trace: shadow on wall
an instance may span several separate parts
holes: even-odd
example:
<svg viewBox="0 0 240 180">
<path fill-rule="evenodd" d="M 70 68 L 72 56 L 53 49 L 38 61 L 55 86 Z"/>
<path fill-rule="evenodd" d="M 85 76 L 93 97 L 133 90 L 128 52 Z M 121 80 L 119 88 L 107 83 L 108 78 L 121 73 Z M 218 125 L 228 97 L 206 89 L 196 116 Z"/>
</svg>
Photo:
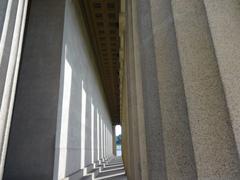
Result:
<svg viewBox="0 0 240 180">
<path fill-rule="evenodd" d="M 85 167 L 90 165 L 102 159 L 112 155 L 112 125 L 104 94 L 99 76 L 95 63 L 93 54 L 81 14 L 78 4 L 74 1 L 67 1 L 66 4 L 63 43 L 63 49 L 61 71 L 61 80 L 59 101 L 58 118 L 55 158 L 54 179 L 62 179 L 78 172 Z"/>
</svg>

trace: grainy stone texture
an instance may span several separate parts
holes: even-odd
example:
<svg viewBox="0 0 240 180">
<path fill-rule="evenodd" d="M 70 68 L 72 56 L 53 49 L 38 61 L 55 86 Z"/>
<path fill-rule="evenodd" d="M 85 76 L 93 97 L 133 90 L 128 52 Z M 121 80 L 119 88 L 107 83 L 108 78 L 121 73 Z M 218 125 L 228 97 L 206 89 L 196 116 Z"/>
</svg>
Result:
<svg viewBox="0 0 240 180">
<path fill-rule="evenodd" d="M 157 76 L 156 59 L 154 49 L 154 41 L 151 18 L 151 9 L 149 1 L 139 0 L 136 7 L 138 17 L 137 17 L 139 37 L 140 39 L 139 43 L 140 57 L 143 86 L 143 100 L 144 114 L 146 131 L 146 139 L 147 153 L 148 163 L 149 179 L 154 180 L 167 179 L 165 163 L 165 156 L 163 138 L 163 130 L 161 114 L 160 107 L 159 96 L 158 81 Z"/>
<path fill-rule="evenodd" d="M 213 45 L 203 1 L 195 0 L 172 0 L 174 19 L 178 43 L 178 46 L 182 69 L 190 123 L 193 144 L 195 155 L 198 178 L 199 180 L 206 179 L 212 180 L 221 179 L 236 180 L 240 178 L 239 163 L 238 155 L 230 122 L 230 120 L 219 73 Z"/>
<path fill-rule="evenodd" d="M 197 175 L 193 150 L 189 125 L 185 95 L 178 53 L 175 30 L 171 6 L 171 2 L 168 0 L 150 0 L 151 4 L 152 19 L 154 46 L 156 56 L 158 80 L 160 101 L 164 142 L 165 152 L 166 169 L 168 180 L 188 180 L 186 179 L 192 180 L 197 179 Z"/>
<path fill-rule="evenodd" d="M 142 179 L 147 180 L 149 179 L 148 164 L 147 154 L 146 137 L 146 129 L 144 115 L 143 91 L 142 87 L 143 83 L 142 79 L 141 62 L 141 58 L 140 60 L 141 55 L 140 48 L 140 40 L 138 32 L 138 11 L 136 7 L 137 7 L 138 0 L 134 0 L 130 2 L 132 6 L 131 16 L 132 20 L 132 24 L 128 24 L 132 27 L 130 27 L 132 34 L 130 34 L 130 36 L 132 35 L 132 39 L 130 38 L 133 42 L 133 45 L 131 49 L 130 47 L 130 51 L 133 51 L 133 59 L 134 63 L 133 64 L 134 66 L 135 82 L 132 83 L 137 87 L 135 87 L 136 91 L 135 90 L 136 98 L 136 109 L 135 120 L 137 120 L 138 135 L 139 145 L 139 151 L 140 157 L 138 162 L 137 160 L 137 166 L 139 170 L 141 180 Z"/>
<path fill-rule="evenodd" d="M 230 0 L 226 1 L 222 0 L 204 0 L 205 5 L 207 13 L 211 32 L 214 46 L 216 53 L 217 60 L 221 76 L 223 83 L 224 90 L 232 124 L 233 129 L 238 148 L 238 152 L 240 153 L 240 97 L 240 50 L 239 52 L 240 44 L 240 5 L 238 0 Z"/>
<path fill-rule="evenodd" d="M 240 107 L 240 76 L 239 72 L 240 66 L 240 5 L 238 0 L 127 0 L 127 20 L 125 33 L 121 34 L 121 39 L 126 35 L 125 45 L 126 51 L 119 53 L 123 59 L 124 53 L 126 59 L 123 63 L 121 119 L 123 127 L 123 134 L 124 162 L 127 167 L 126 171 L 130 180 L 240 180 L 240 164 L 239 160 L 240 144 L 240 131 L 239 127 Z M 5 169 L 4 179 L 45 180 L 71 178 L 79 179 L 83 173 L 82 169 L 87 166 L 93 167 L 93 162 L 101 162 L 103 158 L 112 155 L 114 141 L 111 121 L 98 71 L 95 64 L 95 59 L 85 26 L 79 5 L 77 0 L 55 0 L 49 1 L 31 1 L 17 92 Z M 7 55 L 0 67 L 0 100 L 2 92 L 8 61 Z M 1 0 L 0 5 L 0 33 L 2 28 L 7 0 Z M 5 51 L 10 48 L 12 37 L 12 31 L 8 31 Z M 15 19 L 17 0 L 13 4 L 11 18 Z M 9 28 L 13 29 L 14 22 L 10 21 Z"/>
</svg>

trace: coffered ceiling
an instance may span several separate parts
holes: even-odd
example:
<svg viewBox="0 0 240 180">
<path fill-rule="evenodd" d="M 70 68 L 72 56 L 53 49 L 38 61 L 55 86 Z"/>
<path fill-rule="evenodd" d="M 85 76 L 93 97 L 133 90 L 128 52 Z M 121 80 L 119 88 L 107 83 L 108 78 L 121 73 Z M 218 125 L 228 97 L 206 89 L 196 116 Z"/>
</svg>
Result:
<svg viewBox="0 0 240 180">
<path fill-rule="evenodd" d="M 100 71 L 101 77 L 106 95 L 112 118 L 114 124 L 119 124 L 119 105 L 120 107 L 119 100 L 119 48 L 119 18 L 120 4 L 119 0 L 80 0 L 80 5 L 82 8 L 89 33 L 94 49 L 96 56 L 98 66 Z"/>
</svg>

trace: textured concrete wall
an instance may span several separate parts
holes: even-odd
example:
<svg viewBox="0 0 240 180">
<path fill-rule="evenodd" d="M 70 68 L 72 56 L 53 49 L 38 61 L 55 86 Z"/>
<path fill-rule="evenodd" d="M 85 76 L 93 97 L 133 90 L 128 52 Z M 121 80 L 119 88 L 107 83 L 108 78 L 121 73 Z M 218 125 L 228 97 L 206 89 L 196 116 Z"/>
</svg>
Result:
<svg viewBox="0 0 240 180">
<path fill-rule="evenodd" d="M 102 86 L 95 59 L 82 16 L 79 5 L 76 1 L 66 0 L 66 6 L 62 53 L 61 78 L 59 101 L 58 122 L 58 127 L 56 149 L 55 174 L 55 179 L 60 179 L 68 176 L 91 164 L 96 161 L 112 154 L 112 147 L 111 143 L 106 144 L 107 140 L 111 142 L 112 127 L 103 89 Z"/>
</svg>

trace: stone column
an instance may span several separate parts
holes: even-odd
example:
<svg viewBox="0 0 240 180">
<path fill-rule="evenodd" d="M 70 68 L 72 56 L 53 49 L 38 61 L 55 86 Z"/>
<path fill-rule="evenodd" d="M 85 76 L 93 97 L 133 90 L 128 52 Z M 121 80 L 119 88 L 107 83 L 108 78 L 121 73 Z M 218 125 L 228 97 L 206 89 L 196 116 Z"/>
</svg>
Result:
<svg viewBox="0 0 240 180">
<path fill-rule="evenodd" d="M 172 0 L 172 3 L 177 40 L 180 59 L 181 64 L 189 117 L 196 164 L 197 172 L 199 180 L 210 179 L 227 180 L 236 180 L 240 178 L 240 167 L 238 155 L 230 122 L 229 116 L 219 72 L 213 44 L 204 5 L 202 0 Z"/>
<path fill-rule="evenodd" d="M 148 164 L 148 158 L 146 140 L 146 129 L 144 115 L 144 109 L 143 88 L 142 74 L 141 67 L 141 62 L 140 55 L 141 57 L 140 46 L 140 40 L 138 32 L 138 20 L 137 1 L 133 0 L 134 1 L 130 1 L 131 13 L 132 14 L 128 14 L 129 18 L 128 20 L 128 24 L 130 27 L 129 33 L 131 37 L 127 38 L 132 40 L 132 45 L 129 50 L 133 51 L 133 55 L 132 59 L 134 67 L 133 66 L 132 70 L 134 74 L 134 82 L 131 83 L 134 84 L 135 88 L 135 94 L 136 98 L 135 102 L 136 110 L 134 115 L 136 119 L 136 122 L 138 134 L 139 161 L 137 162 L 137 166 L 139 169 L 138 173 L 141 179 L 147 180 L 149 179 Z"/>
<path fill-rule="evenodd" d="M 132 2 L 130 1 L 129 0 L 127 9 L 128 19 L 127 30 L 126 28 L 127 35 L 128 41 L 127 39 L 128 44 L 127 47 L 126 52 L 128 56 L 128 60 L 126 62 L 126 71 L 128 98 L 128 115 L 130 131 L 129 134 L 130 134 L 130 138 L 131 144 L 130 143 L 131 150 L 130 155 L 131 153 L 131 161 L 132 177 L 135 179 L 141 179 L 141 168 L 140 163 L 141 159 L 140 155 L 139 138 L 139 134 L 143 132 L 139 132 L 138 126 L 137 105 L 136 83 L 135 64 L 134 57 L 135 55 L 133 49 L 134 49 L 133 24 L 133 13 Z"/>
<path fill-rule="evenodd" d="M 105 153 L 106 149 L 106 125 L 104 122 L 103 127 L 103 157 L 105 161 L 106 155 L 106 151 Z"/>
<path fill-rule="evenodd" d="M 19 73 L 18 84 L 11 127 L 11 130 L 4 174 L 4 179 L 31 179 L 40 180 L 44 179 L 48 180 L 53 179 L 54 155 L 58 104 L 60 69 L 62 50 L 63 26 L 64 20 L 65 0 L 42 0 L 40 1 L 31 1 L 31 5 L 29 11 L 28 23 L 26 28 L 24 46 L 21 58 L 21 69 Z M 16 24 L 24 21 L 18 22 L 18 18 L 23 17 L 19 10 L 25 6 L 19 4 L 27 1 L 19 1 L 18 11 Z M 9 79 L 12 83 L 16 74 L 12 73 L 15 75 Z M 19 58 L 20 51 L 15 54 Z M 13 38 L 15 42 L 19 43 L 17 39 Z M 18 50 L 17 47 L 14 51 Z"/>
<path fill-rule="evenodd" d="M 165 163 L 168 180 L 174 180 L 176 179 L 181 180 L 190 179 L 192 180 L 197 179 L 197 175 L 190 131 L 184 88 L 176 40 L 175 28 L 173 20 L 171 1 L 167 0 L 150 0 L 151 8 L 151 17 L 154 46 L 154 53 L 156 57 L 157 72 L 159 91 L 162 122 L 165 152 Z"/>
<path fill-rule="evenodd" d="M 98 115 L 97 116 L 98 111 L 97 106 L 95 106 L 94 117 L 94 163 L 97 163 L 98 159 L 98 129 L 97 131 L 98 125 L 98 119 L 97 121 Z"/>
<path fill-rule="evenodd" d="M 112 143 L 113 155 L 117 156 L 116 155 L 116 137 L 115 139 L 116 135 L 115 130 L 115 126 L 112 126 Z"/>
<path fill-rule="evenodd" d="M 128 176 L 129 179 L 130 177 L 131 172 L 130 165 L 130 159 L 129 155 L 130 151 L 129 142 L 129 128 L 127 106 L 128 108 L 127 99 L 128 96 L 126 80 L 125 75 L 125 70 L 126 66 L 123 64 L 122 63 L 122 67 L 121 72 L 122 72 L 121 81 L 122 79 L 121 88 L 121 112 L 120 117 L 121 115 L 122 134 L 122 144 L 123 160 L 125 167 L 126 172 Z M 121 62 L 123 63 L 125 62 Z"/>
<path fill-rule="evenodd" d="M 100 157 L 101 163 L 103 160 L 103 118 L 102 120 L 103 116 L 101 114 L 100 119 Z"/>
<path fill-rule="evenodd" d="M 22 50 L 23 35 L 24 33 L 26 17 L 28 2 L 28 0 L 4 0 L 0 2 L 0 39 L 1 37 L 0 46 L 0 159 L 0 180 L 2 177 L 5 160 L 7 146 L 12 115 L 13 107 L 15 96 L 16 86 L 18 77 L 18 73 L 20 62 L 20 58 Z"/>
<path fill-rule="evenodd" d="M 126 72 L 127 72 L 126 62 L 128 59 L 128 54 L 126 50 L 128 46 L 128 36 L 125 41 L 125 36 L 127 36 L 126 30 L 125 27 L 125 18 L 126 18 L 124 13 L 126 10 L 126 8 L 129 2 L 126 3 L 127 5 L 125 5 L 125 0 L 121 0 L 121 12 L 119 20 L 120 20 L 119 28 L 120 32 L 120 50 L 119 54 L 120 62 L 120 91 L 120 114 L 122 129 L 122 142 L 123 160 L 125 167 L 126 173 L 129 179 L 133 179 L 132 176 L 133 172 L 131 166 L 131 160 L 130 156 L 131 152 L 130 141 L 130 134 L 128 106 L 128 95 L 129 97 L 128 88 L 128 81 Z"/>
<path fill-rule="evenodd" d="M 238 0 L 230 0 L 226 1 L 222 0 L 204 0 L 204 2 L 208 17 L 208 21 L 209 23 L 216 55 L 219 68 L 225 92 L 226 99 L 229 111 L 236 142 L 238 147 L 238 153 L 240 153 L 240 97 L 240 72 L 239 74 L 240 66 L 240 53 L 239 49 L 240 45 L 240 5 Z"/>
<path fill-rule="evenodd" d="M 101 161 L 101 117 L 99 113 L 99 118 L 98 133 L 98 159 L 99 163 L 101 163 L 100 159 Z"/>
<path fill-rule="evenodd" d="M 97 134 L 97 161 L 100 162 L 99 159 L 100 161 L 100 121 L 99 110 L 97 110 L 97 132 L 96 130 Z"/>
<path fill-rule="evenodd" d="M 95 130 L 94 126 L 95 128 L 95 122 L 96 124 L 95 119 L 95 111 L 96 113 L 95 107 L 93 103 L 93 99 L 91 97 L 91 163 L 94 164 L 95 160 L 94 161 L 95 157 L 95 151 L 96 143 L 95 134 Z"/>
<path fill-rule="evenodd" d="M 143 103 L 144 115 L 145 128 L 146 144 L 146 150 L 148 165 L 148 178 L 152 180 L 163 179 L 163 180 L 167 179 L 166 169 L 165 162 L 165 152 L 163 140 L 163 130 L 161 113 L 160 104 L 159 89 L 158 84 L 156 62 L 156 58 L 154 48 L 153 33 L 151 21 L 151 12 L 150 1 L 140 0 L 138 1 L 133 1 L 137 4 L 132 8 L 136 8 L 136 15 L 137 31 L 139 38 L 138 45 L 139 57 L 138 55 L 141 70 L 142 84 Z"/>
</svg>

